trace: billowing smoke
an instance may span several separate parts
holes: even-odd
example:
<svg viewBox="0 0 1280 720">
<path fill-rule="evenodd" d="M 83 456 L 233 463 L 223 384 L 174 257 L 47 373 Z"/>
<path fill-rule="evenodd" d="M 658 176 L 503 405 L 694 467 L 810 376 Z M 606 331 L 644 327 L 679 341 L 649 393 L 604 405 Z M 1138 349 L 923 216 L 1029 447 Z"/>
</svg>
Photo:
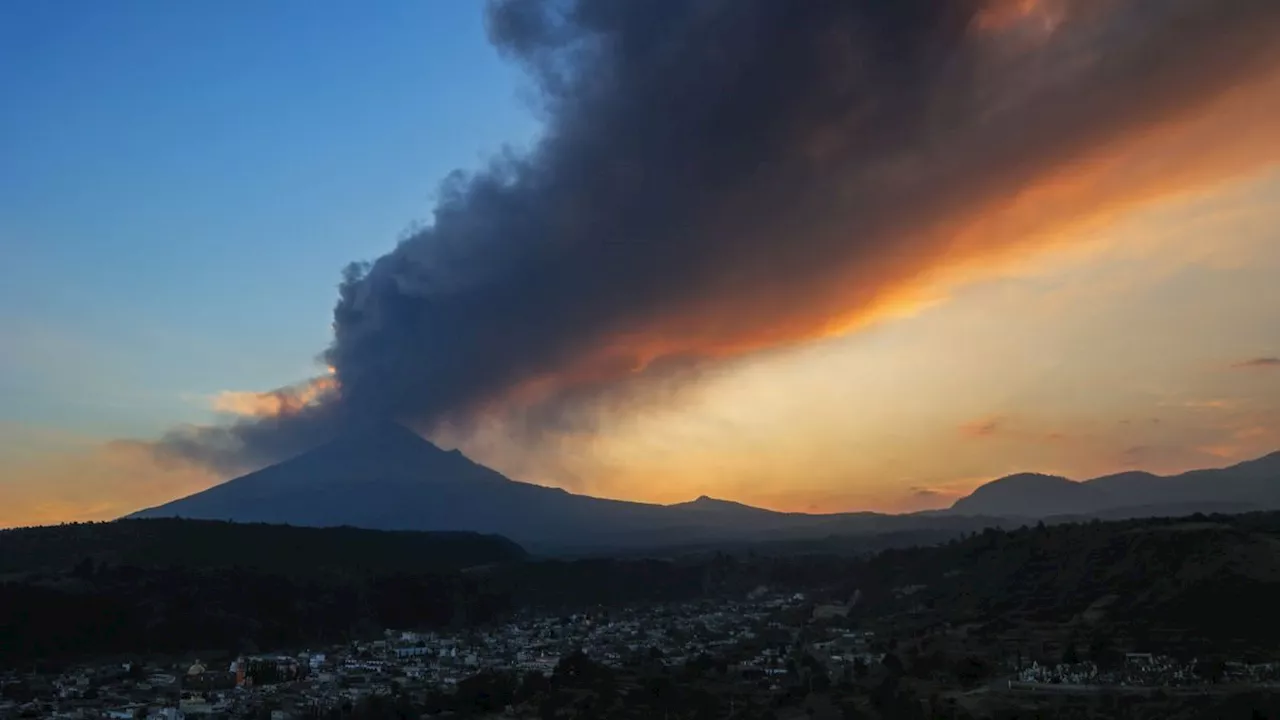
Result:
<svg viewBox="0 0 1280 720">
<path fill-rule="evenodd" d="M 538 427 L 572 420 L 576 413 L 724 360 L 837 332 L 867 320 L 907 288 L 947 266 L 988 258 L 1030 241 L 1037 231 L 1091 212 L 1102 199 L 1080 190 L 1017 225 L 982 225 L 1037 187 L 1122 155 L 1120 149 L 1187 120 L 1238 88 L 1269 77 L 1280 54 L 1280 3 L 1275 0 L 594 0 L 498 0 L 487 11 L 494 45 L 530 73 L 546 120 L 545 135 L 529 155 L 497 157 L 485 170 L 447 178 L 431 224 L 378 260 L 346 269 L 334 315 L 334 339 L 324 358 L 336 371 L 337 388 L 305 407 L 228 426 L 176 432 L 160 444 L 164 450 L 229 471 L 293 453 L 353 423 L 395 419 L 421 424 L 463 423 L 488 413 L 516 413 Z M 1107 190 L 1112 195 L 1148 196 L 1159 178 L 1198 161 L 1188 153 L 1165 169 L 1135 176 L 1145 184 Z"/>
</svg>

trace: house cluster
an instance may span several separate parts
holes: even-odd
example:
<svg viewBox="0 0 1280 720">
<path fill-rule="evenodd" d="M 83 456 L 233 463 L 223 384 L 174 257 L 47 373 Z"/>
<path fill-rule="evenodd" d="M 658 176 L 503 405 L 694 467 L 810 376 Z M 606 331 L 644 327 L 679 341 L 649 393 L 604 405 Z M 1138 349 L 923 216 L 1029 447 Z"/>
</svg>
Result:
<svg viewBox="0 0 1280 720">
<path fill-rule="evenodd" d="M 829 638 L 811 643 L 808 647 L 811 653 L 820 659 L 826 660 L 830 669 L 841 669 L 859 664 L 870 666 L 881 663 L 886 653 L 876 651 L 876 637 L 874 632 L 869 630 L 860 631 L 833 631 Z"/>
<path fill-rule="evenodd" d="M 576 614 L 562 617 L 529 617 L 487 631 L 456 634 L 389 632 L 386 638 L 356 645 L 343 662 L 345 669 L 394 670 L 409 678 L 447 687 L 482 670 L 514 670 L 521 673 L 538 672 L 549 676 L 561 657 L 578 650 L 604 665 L 618 667 L 641 656 L 676 667 L 699 655 L 719 655 L 742 642 L 756 639 L 761 628 L 769 626 L 772 614 L 802 601 L 804 597 L 767 595 L 743 602 L 708 602 L 664 605 L 624 611 Z"/>
<path fill-rule="evenodd" d="M 1092 662 L 1064 663 L 1053 665 L 1042 665 L 1035 663 L 1018 671 L 1015 681 L 1032 684 L 1127 687 L 1176 687 L 1200 685 L 1206 680 L 1198 671 L 1196 661 L 1181 663 L 1170 657 L 1145 653 L 1129 653 L 1122 666 L 1116 669 L 1104 670 Z"/>
<path fill-rule="evenodd" d="M 1267 685 L 1280 684 L 1280 662 L 1275 662 L 1248 664 L 1237 662 L 1227 662 L 1224 667 L 1222 680 L 1227 682 L 1256 685 Z"/>
<path fill-rule="evenodd" d="M 783 645 L 797 641 L 800 629 L 778 619 L 790 613 L 802 623 L 808 613 L 790 612 L 805 602 L 804 595 L 778 595 L 761 589 L 743 601 L 696 602 L 561 616 L 528 616 L 498 627 L 456 633 L 387 631 L 379 638 L 295 653 L 239 657 L 224 663 L 130 664 L 75 668 L 51 677 L 31 672 L 0 676 L 0 719 L 23 717 L 80 719 L 115 718 L 271 717 L 280 720 L 359 701 L 363 696 L 450 689 L 467 677 L 490 669 L 550 675 L 561 658 L 579 649 L 600 664 L 619 666 L 640 660 L 678 667 L 698 657 L 735 657 L 735 665 L 776 674 L 785 669 Z M 867 650 L 865 635 L 831 636 L 818 647 L 830 663 L 850 661 Z"/>
</svg>

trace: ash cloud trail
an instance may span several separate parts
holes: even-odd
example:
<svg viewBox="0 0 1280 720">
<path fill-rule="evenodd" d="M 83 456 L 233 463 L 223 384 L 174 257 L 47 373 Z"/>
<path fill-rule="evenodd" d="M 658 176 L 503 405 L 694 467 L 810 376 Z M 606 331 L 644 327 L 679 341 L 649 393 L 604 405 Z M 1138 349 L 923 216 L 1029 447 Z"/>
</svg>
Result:
<svg viewBox="0 0 1280 720">
<path fill-rule="evenodd" d="M 176 430 L 158 444 L 160 451 L 228 471 L 280 459 L 354 423 L 394 418 L 422 424 L 461 423 L 489 412 L 515 412 L 538 429 L 572 421 L 580 410 L 619 401 L 718 361 L 809 339 L 864 321 L 911 284 L 947 266 L 996 256 L 1030 240 L 1035 231 L 1091 213 L 1102 199 L 1080 192 L 1013 230 L 974 234 L 1015 199 L 1186 120 L 1242 86 L 1270 76 L 1280 53 L 1280 4 L 1270 0 L 816 0 L 795 3 L 770 0 L 499 0 L 488 7 L 489 32 L 496 48 L 528 71 L 540 94 L 547 134 L 529 156 L 500 156 L 486 170 L 446 180 L 432 223 L 374 262 L 346 269 L 334 314 L 334 339 L 323 358 L 334 368 L 338 389 L 306 407 L 224 426 Z M 1140 175 L 1123 193 L 1137 199 L 1161 193 L 1159 173 Z"/>
</svg>

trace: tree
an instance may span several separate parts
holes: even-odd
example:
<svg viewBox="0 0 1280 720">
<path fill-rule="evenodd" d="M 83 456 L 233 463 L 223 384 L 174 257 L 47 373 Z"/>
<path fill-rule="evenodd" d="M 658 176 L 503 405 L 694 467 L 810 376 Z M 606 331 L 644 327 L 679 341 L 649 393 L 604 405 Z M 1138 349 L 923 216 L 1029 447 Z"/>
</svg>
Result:
<svg viewBox="0 0 1280 720">
<path fill-rule="evenodd" d="M 970 655 L 963 658 L 955 665 L 954 674 L 961 684 L 967 687 L 971 687 L 982 681 L 989 673 L 989 669 L 986 664 L 980 657 Z"/>
<path fill-rule="evenodd" d="M 455 695 L 455 705 L 461 712 L 496 712 L 513 703 L 517 689 L 517 683 L 515 677 L 509 673 L 484 671 L 463 680 L 458 683 Z"/>
<path fill-rule="evenodd" d="M 810 670 L 810 688 L 811 692 L 825 692 L 830 689 L 832 683 L 830 677 L 825 668 L 820 667 Z"/>
<path fill-rule="evenodd" d="M 550 687 L 550 683 L 542 673 L 536 671 L 527 673 L 523 676 L 519 685 L 516 695 L 517 702 L 526 702 L 532 700 L 549 691 Z"/>
<path fill-rule="evenodd" d="M 1062 656 L 1062 663 L 1069 664 L 1076 664 L 1080 662 L 1074 639 L 1068 640 L 1068 642 Z"/>
<path fill-rule="evenodd" d="M 1220 683 L 1225 674 L 1225 662 L 1220 658 L 1215 658 L 1199 663 L 1201 676 L 1213 683 Z"/>
<path fill-rule="evenodd" d="M 865 720 L 866 714 L 859 710 L 855 704 L 851 702 L 847 702 L 842 705 L 840 709 L 841 713 L 841 720 Z"/>
<path fill-rule="evenodd" d="M 702 652 L 685 665 L 686 670 L 691 677 L 696 678 L 706 675 L 713 668 L 713 662 L 710 656 L 706 653 Z"/>
<path fill-rule="evenodd" d="M 563 657 L 557 664 L 552 676 L 552 684 L 561 687 L 588 687 L 607 679 L 611 678 L 611 673 L 606 667 L 595 662 L 581 650 L 577 650 Z"/>
<path fill-rule="evenodd" d="M 1101 667 L 1111 667 L 1118 664 L 1120 657 L 1114 646 L 1113 641 L 1109 633 L 1102 631 L 1095 635 L 1089 645 L 1089 659 Z"/>
</svg>

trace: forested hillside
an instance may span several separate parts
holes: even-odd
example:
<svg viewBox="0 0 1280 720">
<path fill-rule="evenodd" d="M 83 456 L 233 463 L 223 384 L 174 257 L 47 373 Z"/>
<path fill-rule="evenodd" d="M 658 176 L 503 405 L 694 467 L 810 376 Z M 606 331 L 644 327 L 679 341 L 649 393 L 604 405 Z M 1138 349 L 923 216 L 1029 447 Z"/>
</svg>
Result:
<svg viewBox="0 0 1280 720">
<path fill-rule="evenodd" d="M 808 543 L 799 554 L 709 553 L 670 559 L 532 560 L 502 538 L 344 530 L 322 530 L 157 520 L 13 531 L 0 535 L 0 561 L 10 574 L 0 589 L 0 665 L 105 653 L 294 647 L 376 633 L 387 627 L 435 628 L 484 625 L 523 610 L 553 612 L 709 597 L 740 597 L 757 586 L 808 591 L 816 602 L 847 600 L 856 590 L 862 599 L 848 621 L 896 616 L 920 623 L 970 624 L 989 637 L 1031 625 L 1058 626 L 1086 643 L 1099 639 L 1138 638 L 1149 648 L 1159 642 L 1234 651 L 1280 644 L 1280 628 L 1258 620 L 1280 604 L 1280 513 L 1022 527 L 1011 531 L 990 530 L 938 545 L 885 551 L 871 557 L 850 556 L 837 537 L 830 552 Z M 185 542 L 199 547 L 160 547 Z"/>
<path fill-rule="evenodd" d="M 951 623 L 982 622 L 996 629 L 1023 622 L 1064 624 L 1087 635 L 1124 634 L 1140 639 L 1144 647 L 1157 647 L 1160 641 L 1186 649 L 1191 644 L 1218 651 L 1280 643 L 1280 625 L 1256 622 L 1280 605 L 1280 512 L 1225 516 L 1194 516 L 1178 519 L 1151 519 L 1026 527 L 1006 532 L 990 530 L 938 547 L 889 550 L 876 556 L 849 582 L 882 591 L 871 595 L 886 603 L 894 602 L 891 588 L 922 586 L 913 597 L 915 605 Z"/>
<path fill-rule="evenodd" d="M 386 532 L 345 527 L 319 528 L 159 518 L 0 530 L 0 574 L 65 570 L 87 562 L 97 566 L 130 566 L 148 568 L 243 568 L 290 575 L 353 573 L 419 572 L 459 569 L 479 565 L 524 560 L 525 552 L 518 544 L 499 536 L 460 532 Z"/>
</svg>

